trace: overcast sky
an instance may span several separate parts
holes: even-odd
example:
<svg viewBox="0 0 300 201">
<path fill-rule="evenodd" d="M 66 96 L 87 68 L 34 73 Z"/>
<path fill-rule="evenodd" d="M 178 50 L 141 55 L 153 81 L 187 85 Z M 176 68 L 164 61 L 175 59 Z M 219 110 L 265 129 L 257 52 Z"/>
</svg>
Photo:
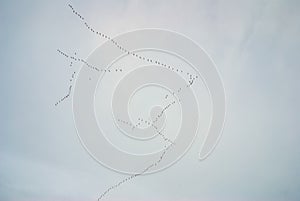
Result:
<svg viewBox="0 0 300 201">
<path fill-rule="evenodd" d="M 70 100 L 66 101 L 58 107 L 54 107 L 54 103 L 67 92 L 69 77 L 73 70 L 68 68 L 69 62 L 57 54 L 56 49 L 60 48 L 71 53 L 75 51 L 84 58 L 105 41 L 89 33 L 67 6 L 70 2 L 94 27 L 111 36 L 135 29 L 146 28 L 160 28 L 172 30 L 183 34 L 191 38 L 207 51 L 216 64 L 223 79 L 227 97 L 227 118 L 222 138 L 214 152 L 207 160 L 200 162 L 197 159 L 201 141 L 196 141 L 192 148 L 185 157 L 169 169 L 156 174 L 136 178 L 107 196 L 107 200 L 133 200 L 152 201 L 156 200 L 197 201 L 207 200 L 216 201 L 293 201 L 300 200 L 300 131 L 299 127 L 300 109 L 299 49 L 300 45 L 300 2 L 296 0 L 262 0 L 236 1 L 232 0 L 190 1 L 181 0 L 167 1 L 95 1 L 18 1 L 0 1 L 0 68 L 1 110 L 0 145 L 0 201 L 48 201 L 52 200 L 63 201 L 96 200 L 103 190 L 123 179 L 125 176 L 109 170 L 95 162 L 82 147 L 77 136 L 73 120 Z"/>
</svg>

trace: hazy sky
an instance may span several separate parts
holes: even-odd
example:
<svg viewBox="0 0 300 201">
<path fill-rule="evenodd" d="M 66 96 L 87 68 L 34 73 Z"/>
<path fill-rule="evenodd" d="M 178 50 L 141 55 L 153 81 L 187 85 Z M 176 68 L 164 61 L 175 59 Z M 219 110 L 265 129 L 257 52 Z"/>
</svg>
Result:
<svg viewBox="0 0 300 201">
<path fill-rule="evenodd" d="M 207 51 L 215 62 L 223 79 L 227 97 L 227 118 L 222 138 L 214 152 L 207 160 L 201 162 L 197 160 L 201 140 L 197 140 L 192 148 L 184 158 L 169 169 L 153 175 L 136 178 L 110 194 L 106 200 L 128 200 L 223 201 L 293 201 L 300 200 L 300 131 L 299 127 L 300 111 L 300 69 L 299 65 L 300 31 L 300 2 L 295 0 L 241 1 L 228 0 L 192 1 L 177 0 L 173 1 L 57 1 L 0 1 L 0 57 L 1 119 L 0 136 L 0 200 L 7 201 L 94 200 L 107 188 L 125 177 L 109 170 L 95 162 L 82 147 L 77 136 L 73 120 L 70 99 L 55 108 L 54 103 L 67 92 L 68 82 L 72 69 L 68 68 L 69 62 L 56 53 L 56 49 L 60 48 L 71 53 L 75 51 L 84 58 L 104 41 L 87 31 L 66 5 L 70 2 L 95 28 L 112 36 L 131 30 L 143 28 L 158 28 L 169 29 L 183 34 L 191 38 Z"/>
</svg>

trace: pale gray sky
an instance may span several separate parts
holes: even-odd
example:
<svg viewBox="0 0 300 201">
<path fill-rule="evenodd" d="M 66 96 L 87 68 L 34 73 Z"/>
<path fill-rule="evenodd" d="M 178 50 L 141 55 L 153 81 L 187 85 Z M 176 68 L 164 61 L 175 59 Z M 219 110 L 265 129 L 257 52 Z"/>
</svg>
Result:
<svg viewBox="0 0 300 201">
<path fill-rule="evenodd" d="M 207 160 L 200 162 L 197 159 L 201 141 L 197 141 L 185 157 L 169 169 L 154 175 L 140 177 L 126 184 L 108 196 L 106 200 L 154 200 L 197 201 L 201 200 L 222 201 L 232 200 L 247 201 L 295 201 L 300 199 L 300 150 L 299 146 L 300 138 L 299 119 L 300 85 L 299 72 L 300 24 L 299 1 L 286 0 L 252 1 L 217 0 L 209 1 L 107 1 L 14 1 L 0 1 L 1 45 L 0 78 L 1 86 L 0 171 L 0 200 L 6 201 L 95 200 L 102 191 L 125 177 L 109 170 L 98 164 L 88 155 L 79 142 L 74 125 L 70 100 L 65 101 L 60 107 L 54 107 L 54 103 L 67 91 L 68 80 L 72 71 L 68 67 L 69 63 L 56 53 L 56 49 L 60 48 L 86 57 L 104 41 L 91 34 L 71 12 L 66 4 L 71 3 L 94 27 L 111 36 L 135 29 L 146 28 L 158 28 L 169 29 L 183 34 L 191 38 L 207 51 L 215 62 L 223 79 L 227 97 L 227 117 L 223 135 L 215 151 Z"/>
</svg>

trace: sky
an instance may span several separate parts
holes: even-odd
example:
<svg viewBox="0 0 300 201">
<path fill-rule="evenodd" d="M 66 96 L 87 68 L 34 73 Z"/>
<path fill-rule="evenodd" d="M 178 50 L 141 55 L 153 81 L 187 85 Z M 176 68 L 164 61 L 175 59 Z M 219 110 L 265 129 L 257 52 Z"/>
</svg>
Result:
<svg viewBox="0 0 300 201">
<path fill-rule="evenodd" d="M 300 150 L 299 146 L 300 138 L 299 120 L 300 108 L 299 50 L 300 46 L 300 2 L 295 0 L 265 0 L 239 1 L 235 0 L 187 1 L 182 0 L 166 1 L 129 1 L 125 0 L 115 1 L 57 1 L 11 0 L 13 1 L 0 1 L 0 59 L 1 120 L 0 135 L 0 201 L 48 201 L 53 200 L 64 201 L 95 200 L 106 189 L 126 177 L 101 166 L 86 153 L 78 138 L 73 120 L 71 100 L 67 100 L 57 107 L 54 106 L 55 102 L 67 93 L 70 75 L 73 71 L 68 62 L 56 52 L 58 48 L 71 53 L 76 52 L 83 57 L 87 57 L 91 52 L 105 41 L 88 32 L 68 6 L 69 2 L 97 29 L 113 37 L 127 31 L 145 28 L 160 28 L 175 31 L 185 35 L 197 42 L 213 59 L 223 80 L 226 93 L 227 117 L 222 137 L 212 155 L 203 161 L 197 160 L 201 139 L 197 139 L 187 154 L 176 164 L 164 171 L 154 174 L 140 177 L 125 184 L 107 196 L 106 200 L 185 201 L 225 201 L 229 200 L 246 201 L 295 201 L 300 199 Z"/>
</svg>

